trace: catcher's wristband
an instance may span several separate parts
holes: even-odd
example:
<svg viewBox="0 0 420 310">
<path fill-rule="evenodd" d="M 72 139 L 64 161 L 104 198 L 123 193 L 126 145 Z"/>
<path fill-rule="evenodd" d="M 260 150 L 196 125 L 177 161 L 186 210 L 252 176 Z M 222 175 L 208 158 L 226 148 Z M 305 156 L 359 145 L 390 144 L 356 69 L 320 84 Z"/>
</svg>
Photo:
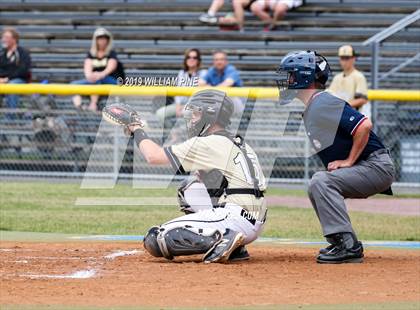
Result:
<svg viewBox="0 0 420 310">
<path fill-rule="evenodd" d="M 140 128 L 139 128 L 135 130 L 133 134 L 134 136 L 134 142 L 135 140 L 137 147 L 140 143 L 140 142 L 146 139 L 150 139 L 144 130 Z"/>
</svg>

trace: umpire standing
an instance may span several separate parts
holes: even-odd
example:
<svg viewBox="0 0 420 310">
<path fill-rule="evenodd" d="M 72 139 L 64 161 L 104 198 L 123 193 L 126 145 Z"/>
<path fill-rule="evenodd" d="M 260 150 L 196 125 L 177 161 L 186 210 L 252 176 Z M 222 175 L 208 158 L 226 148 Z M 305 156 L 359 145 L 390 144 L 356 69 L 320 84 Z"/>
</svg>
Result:
<svg viewBox="0 0 420 310">
<path fill-rule="evenodd" d="M 358 263 L 363 261 L 363 245 L 357 238 L 349 217 L 344 199 L 349 198 L 366 198 L 378 193 L 393 194 L 390 187 L 394 179 L 395 172 L 393 163 L 385 146 L 372 130 L 372 123 L 368 118 L 351 107 L 347 102 L 324 91 L 330 72 L 327 60 L 322 56 L 312 51 L 291 52 L 283 58 L 278 71 L 279 75 L 278 83 L 280 90 L 280 103 L 285 104 L 296 98 L 300 99 L 306 106 L 303 116 L 306 133 L 313 147 L 327 170 L 315 173 L 309 183 L 308 192 L 310 200 L 322 226 L 323 233 L 330 245 L 320 251 L 317 259 L 317 263 Z"/>
</svg>

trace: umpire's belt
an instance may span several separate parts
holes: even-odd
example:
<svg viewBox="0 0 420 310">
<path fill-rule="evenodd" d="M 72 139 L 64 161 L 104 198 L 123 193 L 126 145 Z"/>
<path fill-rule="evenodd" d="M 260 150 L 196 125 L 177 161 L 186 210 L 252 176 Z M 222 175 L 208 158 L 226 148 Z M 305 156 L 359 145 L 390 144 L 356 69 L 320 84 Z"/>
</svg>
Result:
<svg viewBox="0 0 420 310">
<path fill-rule="evenodd" d="M 226 188 L 224 192 L 226 194 L 224 195 L 243 194 L 253 195 L 257 198 L 261 198 L 264 197 L 264 191 L 258 190 L 260 189 L 242 188 Z"/>
<path fill-rule="evenodd" d="M 386 154 L 390 155 L 390 151 L 388 149 L 384 148 L 380 149 L 379 149 L 375 151 L 368 155 L 379 155 Z"/>
</svg>

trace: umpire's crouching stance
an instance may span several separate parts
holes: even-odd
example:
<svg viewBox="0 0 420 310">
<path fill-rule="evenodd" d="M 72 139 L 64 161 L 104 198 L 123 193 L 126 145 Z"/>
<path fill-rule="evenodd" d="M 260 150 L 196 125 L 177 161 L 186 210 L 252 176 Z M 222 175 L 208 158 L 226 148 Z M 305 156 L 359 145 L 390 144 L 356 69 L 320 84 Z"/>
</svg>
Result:
<svg viewBox="0 0 420 310">
<path fill-rule="evenodd" d="M 283 58 L 279 70 L 280 103 L 284 104 L 296 97 L 303 101 L 306 107 L 303 115 L 306 132 L 308 137 L 327 170 L 315 173 L 310 181 L 308 191 L 309 197 L 322 226 L 323 233 L 330 245 L 321 250 L 316 260 L 320 263 L 327 263 L 362 262 L 363 256 L 363 244 L 358 240 L 354 231 L 344 202 L 344 198 L 365 198 L 378 193 L 393 194 L 390 187 L 394 179 L 394 166 L 387 150 L 377 136 L 371 130 L 372 124 L 369 119 L 354 109 L 346 102 L 323 90 L 328 79 L 330 71 L 328 63 L 324 57 L 312 51 L 291 52 Z"/>
</svg>

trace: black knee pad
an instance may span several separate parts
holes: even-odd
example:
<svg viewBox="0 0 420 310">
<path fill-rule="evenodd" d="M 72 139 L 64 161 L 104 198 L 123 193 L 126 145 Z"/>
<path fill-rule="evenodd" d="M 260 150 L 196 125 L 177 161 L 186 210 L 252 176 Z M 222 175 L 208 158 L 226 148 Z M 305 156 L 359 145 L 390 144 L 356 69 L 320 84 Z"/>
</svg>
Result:
<svg viewBox="0 0 420 310">
<path fill-rule="evenodd" d="M 163 257 L 163 255 L 159 247 L 157 240 L 157 238 L 160 232 L 160 228 L 156 226 L 151 228 L 150 228 L 148 232 L 144 238 L 143 245 L 144 243 L 144 247 L 152 256 L 159 257 Z"/>
<path fill-rule="evenodd" d="M 176 256 L 190 255 L 207 253 L 211 249 L 218 244 L 222 238 L 222 234 L 219 230 L 210 228 L 200 229 L 189 226 L 185 226 L 169 229 L 167 229 L 164 226 L 160 227 L 152 227 L 144 238 L 144 248 L 152 255 L 156 257 L 164 257 L 171 260 Z"/>
<path fill-rule="evenodd" d="M 174 228 L 167 230 L 164 226 L 160 227 L 155 226 L 149 230 L 144 239 L 144 247 L 152 256 L 159 257 L 164 257 L 171 260 L 176 256 L 203 254 L 207 252 L 215 246 L 222 239 L 222 234 L 219 230 L 210 228 L 202 229 L 186 226 Z"/>
</svg>

